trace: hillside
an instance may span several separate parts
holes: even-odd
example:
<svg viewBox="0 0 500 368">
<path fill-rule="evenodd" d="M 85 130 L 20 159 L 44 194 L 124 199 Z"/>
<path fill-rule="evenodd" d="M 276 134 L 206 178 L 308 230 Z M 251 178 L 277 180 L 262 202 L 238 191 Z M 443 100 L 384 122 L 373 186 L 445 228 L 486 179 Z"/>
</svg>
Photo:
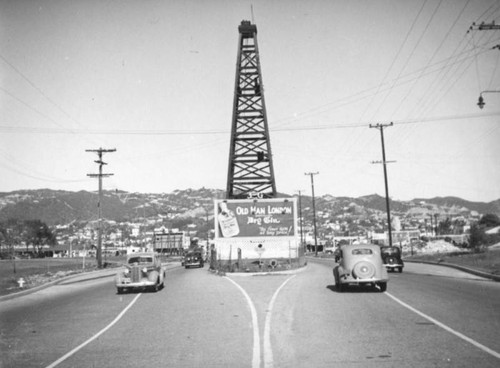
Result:
<svg viewBox="0 0 500 368">
<path fill-rule="evenodd" d="M 98 215 L 97 209 L 98 199 L 97 193 L 84 191 L 74 192 L 43 189 L 41 190 L 28 190 L 0 193 L 0 222 L 13 218 L 22 220 L 33 219 L 39 219 L 49 225 L 66 224 L 77 221 L 92 221 L 97 219 Z M 132 221 L 141 218 L 179 216 L 191 216 L 195 213 L 204 213 L 206 209 L 211 210 L 213 198 L 223 198 L 223 190 L 201 188 L 197 189 L 176 190 L 172 193 L 153 194 L 149 193 L 131 193 L 119 191 L 103 191 L 102 218 L 119 222 Z M 500 200 L 487 203 L 467 201 L 456 197 L 438 197 L 429 199 L 418 198 L 411 201 L 390 201 L 391 211 L 405 213 L 418 206 L 426 205 L 436 211 L 452 208 L 460 209 L 460 211 L 476 211 L 480 214 L 493 213 L 500 215 Z M 336 197 L 327 195 L 316 198 L 316 210 L 334 213 L 342 212 L 346 207 L 357 213 L 362 213 L 368 210 L 386 212 L 385 198 L 376 194 L 356 198 L 344 197 Z M 303 210 L 307 210 L 312 204 L 311 197 L 303 196 L 301 202 Z M 280 196 L 290 196 L 285 193 Z"/>
</svg>

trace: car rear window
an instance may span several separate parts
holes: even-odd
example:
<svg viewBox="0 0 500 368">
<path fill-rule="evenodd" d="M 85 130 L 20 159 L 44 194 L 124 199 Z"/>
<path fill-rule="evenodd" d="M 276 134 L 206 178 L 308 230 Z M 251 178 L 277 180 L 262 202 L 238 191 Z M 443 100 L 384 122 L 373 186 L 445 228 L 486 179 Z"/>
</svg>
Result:
<svg viewBox="0 0 500 368">
<path fill-rule="evenodd" d="M 360 255 L 373 254 L 372 250 L 371 249 L 367 249 L 361 248 L 363 249 L 353 249 L 352 252 L 353 255 Z"/>
<path fill-rule="evenodd" d="M 128 262 L 129 264 L 138 263 L 152 263 L 153 261 L 152 257 L 131 257 Z"/>
</svg>

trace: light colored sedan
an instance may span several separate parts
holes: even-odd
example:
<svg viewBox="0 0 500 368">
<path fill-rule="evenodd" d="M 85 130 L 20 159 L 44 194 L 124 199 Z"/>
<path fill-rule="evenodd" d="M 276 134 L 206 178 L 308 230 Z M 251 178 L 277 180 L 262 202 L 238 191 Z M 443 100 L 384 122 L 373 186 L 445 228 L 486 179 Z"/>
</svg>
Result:
<svg viewBox="0 0 500 368">
<path fill-rule="evenodd" d="M 119 294 L 128 290 L 141 289 L 139 290 L 149 289 L 156 292 L 164 286 L 165 271 L 156 253 L 152 252 L 142 252 L 140 253 L 133 253 L 128 255 L 124 270 L 117 273 L 116 280 L 117 291 Z"/>
<path fill-rule="evenodd" d="M 337 289 L 341 292 L 345 291 L 348 285 L 368 285 L 376 287 L 383 293 L 387 288 L 388 276 L 386 268 L 383 263 L 379 246 L 371 244 L 360 244 L 358 245 L 345 245 L 340 248 L 339 261 L 338 266 L 334 267 L 333 272 Z"/>
</svg>

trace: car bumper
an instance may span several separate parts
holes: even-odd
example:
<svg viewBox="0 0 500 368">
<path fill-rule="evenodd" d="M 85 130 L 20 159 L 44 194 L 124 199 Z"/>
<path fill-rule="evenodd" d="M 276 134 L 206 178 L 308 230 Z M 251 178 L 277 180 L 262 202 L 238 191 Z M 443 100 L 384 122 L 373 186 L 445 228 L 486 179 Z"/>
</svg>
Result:
<svg viewBox="0 0 500 368">
<path fill-rule="evenodd" d="M 148 281 L 132 282 L 131 280 L 123 279 L 116 283 L 116 287 L 136 288 L 140 288 L 154 286 L 156 285 L 156 282 L 147 280 Z"/>
<path fill-rule="evenodd" d="M 351 277 L 353 276 L 340 275 L 340 283 L 347 284 L 371 284 L 381 282 L 387 282 L 390 280 L 387 278 L 380 278 L 358 279 Z"/>
<path fill-rule="evenodd" d="M 402 264 L 385 264 L 386 269 L 397 269 L 402 268 L 405 266 Z"/>
<path fill-rule="evenodd" d="M 184 263 L 186 267 L 195 266 L 201 266 L 201 262 L 186 262 Z"/>
</svg>

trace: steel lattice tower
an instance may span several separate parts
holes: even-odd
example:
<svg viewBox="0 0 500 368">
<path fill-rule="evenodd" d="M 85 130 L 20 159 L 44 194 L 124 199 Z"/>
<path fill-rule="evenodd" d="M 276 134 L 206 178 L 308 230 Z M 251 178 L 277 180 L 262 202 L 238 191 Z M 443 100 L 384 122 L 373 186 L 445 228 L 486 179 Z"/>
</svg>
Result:
<svg viewBox="0 0 500 368">
<path fill-rule="evenodd" d="M 260 197 L 265 198 L 276 198 L 276 189 L 265 103 L 257 40 L 257 27 L 249 21 L 242 21 L 239 27 L 239 45 L 236 70 L 235 89 L 233 108 L 231 140 L 227 184 L 227 199 Z"/>
</svg>

